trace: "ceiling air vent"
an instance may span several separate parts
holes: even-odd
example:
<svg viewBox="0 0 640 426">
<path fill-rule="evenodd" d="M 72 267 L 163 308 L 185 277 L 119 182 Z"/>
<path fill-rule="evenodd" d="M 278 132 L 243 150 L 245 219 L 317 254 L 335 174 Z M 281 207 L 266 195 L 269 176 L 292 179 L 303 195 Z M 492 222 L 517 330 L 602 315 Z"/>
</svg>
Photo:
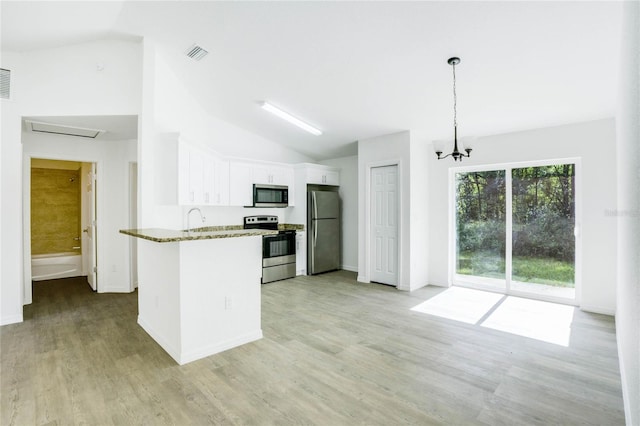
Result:
<svg viewBox="0 0 640 426">
<path fill-rule="evenodd" d="M 10 83 L 11 71 L 9 70 L 0 68 L 0 98 L 5 99 L 10 99 Z"/>
<path fill-rule="evenodd" d="M 84 128 L 66 125 L 41 122 L 28 120 L 25 120 L 26 127 L 28 131 L 42 133 L 57 134 L 61 135 L 82 137 L 89 138 L 95 138 L 106 131 L 102 130 Z"/>
<path fill-rule="evenodd" d="M 186 53 L 187 56 L 197 61 L 201 60 L 202 58 L 208 54 L 208 51 L 204 49 L 196 44 L 194 44 Z"/>
</svg>

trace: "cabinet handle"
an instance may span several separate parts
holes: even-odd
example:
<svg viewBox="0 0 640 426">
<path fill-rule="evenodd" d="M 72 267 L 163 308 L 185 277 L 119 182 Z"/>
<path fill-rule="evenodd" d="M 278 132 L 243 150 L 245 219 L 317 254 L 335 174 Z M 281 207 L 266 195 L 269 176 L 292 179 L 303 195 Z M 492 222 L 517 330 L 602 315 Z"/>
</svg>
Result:
<svg viewBox="0 0 640 426">
<path fill-rule="evenodd" d="M 188 194 L 190 194 L 190 201 L 193 202 L 194 200 L 194 192 L 192 191 Z"/>
</svg>

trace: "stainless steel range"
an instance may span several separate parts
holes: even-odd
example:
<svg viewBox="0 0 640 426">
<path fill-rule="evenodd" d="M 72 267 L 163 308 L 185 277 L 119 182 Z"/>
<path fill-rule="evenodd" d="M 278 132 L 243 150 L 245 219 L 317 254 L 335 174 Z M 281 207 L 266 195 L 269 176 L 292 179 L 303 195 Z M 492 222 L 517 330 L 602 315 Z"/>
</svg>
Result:
<svg viewBox="0 0 640 426">
<path fill-rule="evenodd" d="M 295 277 L 296 273 L 295 231 L 279 231 L 279 233 L 274 235 L 264 235 L 262 247 L 263 255 L 263 265 L 262 284 L 285 279 Z M 277 216 L 263 215 L 251 216 L 244 217 L 244 229 L 261 229 L 278 230 L 278 220 Z"/>
</svg>

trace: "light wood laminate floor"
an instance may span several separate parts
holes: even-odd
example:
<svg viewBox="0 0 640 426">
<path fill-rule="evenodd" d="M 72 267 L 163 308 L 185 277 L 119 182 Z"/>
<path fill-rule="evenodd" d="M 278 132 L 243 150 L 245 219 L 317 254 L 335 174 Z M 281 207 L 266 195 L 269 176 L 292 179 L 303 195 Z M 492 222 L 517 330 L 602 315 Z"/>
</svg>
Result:
<svg viewBox="0 0 640 426">
<path fill-rule="evenodd" d="M 576 311 L 568 348 L 409 310 L 445 289 L 428 287 L 408 294 L 383 285 L 355 283 L 355 275 L 341 271 L 313 277 L 301 277 L 262 286 L 262 321 L 264 339 L 179 367 L 137 324 L 137 294 L 94 294 L 83 280 L 69 279 L 34 284 L 34 304 L 25 307 L 25 322 L 1 327 L 1 425 L 249 424 L 386 425 L 404 424 L 493 425 L 541 424 L 624 425 L 624 417 L 613 318 Z"/>
</svg>

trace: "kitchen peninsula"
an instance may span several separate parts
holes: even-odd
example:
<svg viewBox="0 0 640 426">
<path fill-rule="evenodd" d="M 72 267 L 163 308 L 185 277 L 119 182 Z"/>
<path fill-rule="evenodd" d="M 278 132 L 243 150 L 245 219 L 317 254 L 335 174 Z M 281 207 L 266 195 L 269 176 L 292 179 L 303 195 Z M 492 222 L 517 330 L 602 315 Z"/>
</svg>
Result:
<svg viewBox="0 0 640 426">
<path fill-rule="evenodd" d="M 246 230 L 231 226 L 201 228 L 188 232 L 163 229 L 143 229 L 121 230 L 120 233 L 139 238 L 138 245 L 139 284 L 138 289 L 139 310 L 138 324 L 180 365 L 262 338 L 261 311 L 262 235 L 277 234 L 278 230 Z"/>
</svg>

